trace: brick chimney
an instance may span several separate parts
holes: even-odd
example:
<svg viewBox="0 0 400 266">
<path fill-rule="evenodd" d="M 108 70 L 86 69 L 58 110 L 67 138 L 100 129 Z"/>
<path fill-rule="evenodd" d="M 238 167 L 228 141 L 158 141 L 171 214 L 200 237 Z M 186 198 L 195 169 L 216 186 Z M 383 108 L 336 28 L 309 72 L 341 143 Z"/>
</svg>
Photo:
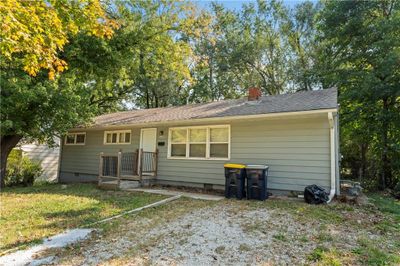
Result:
<svg viewBox="0 0 400 266">
<path fill-rule="evenodd" d="M 255 101 L 259 99 L 262 95 L 262 93 L 260 89 L 261 88 L 256 87 L 252 87 L 248 89 L 248 101 Z"/>
</svg>

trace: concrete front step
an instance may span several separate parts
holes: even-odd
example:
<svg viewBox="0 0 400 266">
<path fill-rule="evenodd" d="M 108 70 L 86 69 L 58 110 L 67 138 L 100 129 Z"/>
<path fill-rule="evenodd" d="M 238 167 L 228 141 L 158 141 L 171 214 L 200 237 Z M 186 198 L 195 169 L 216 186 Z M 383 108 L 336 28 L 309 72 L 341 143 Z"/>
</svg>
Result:
<svg viewBox="0 0 400 266">
<path fill-rule="evenodd" d="M 120 182 L 120 189 L 123 190 L 139 188 L 140 186 L 140 182 L 138 181 L 126 181 L 124 180 Z"/>
<path fill-rule="evenodd" d="M 105 181 L 100 183 L 99 182 L 98 186 L 100 189 L 109 190 L 116 190 L 118 189 L 118 185 L 117 181 Z"/>
<path fill-rule="evenodd" d="M 116 180 L 112 180 L 114 181 L 105 181 L 98 184 L 98 187 L 102 189 L 109 190 L 118 190 L 116 189 L 126 190 L 138 188 L 140 187 L 140 182 L 138 181 L 132 181 L 122 180 L 121 179 L 119 189 L 118 186 L 118 181 Z"/>
</svg>

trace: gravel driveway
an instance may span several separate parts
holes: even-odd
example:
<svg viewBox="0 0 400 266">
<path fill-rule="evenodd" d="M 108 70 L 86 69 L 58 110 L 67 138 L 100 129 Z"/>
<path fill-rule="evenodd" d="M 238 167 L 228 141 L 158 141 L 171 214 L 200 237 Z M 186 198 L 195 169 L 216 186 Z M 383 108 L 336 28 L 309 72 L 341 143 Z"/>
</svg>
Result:
<svg viewBox="0 0 400 266">
<path fill-rule="evenodd" d="M 204 265 L 217 264 L 230 264 L 239 265 L 254 264 L 264 262 L 275 262 L 282 264 L 305 263 L 306 254 L 310 253 L 316 246 L 310 243 L 306 244 L 300 240 L 306 230 L 308 235 L 314 235 L 316 231 L 294 221 L 290 216 L 266 209 L 238 212 L 231 206 L 218 206 L 213 208 L 200 210 L 162 228 L 155 229 L 150 232 L 150 236 L 156 236 L 161 233 L 165 236 L 149 253 L 150 260 L 156 264 Z"/>
<path fill-rule="evenodd" d="M 110 230 L 93 236 L 92 240 L 82 243 L 78 250 L 58 254 L 54 264 L 75 265 L 81 264 L 90 265 L 106 264 L 127 265 L 147 264 L 154 265 L 255 265 L 295 265 L 310 264 L 310 254 L 321 246 L 331 247 L 333 243 L 335 250 L 345 252 L 354 249 L 357 245 L 357 240 L 361 237 L 373 240 L 379 237 L 372 232 L 360 228 L 300 219 L 292 213 L 279 208 L 267 208 L 262 205 L 250 206 L 233 201 L 225 201 L 217 203 L 204 203 L 198 208 L 186 206 L 186 210 L 179 202 L 171 203 L 168 210 L 159 210 L 155 215 L 131 217 L 122 223 L 117 230 Z M 358 264 L 353 260 L 350 264 Z M 182 209 L 175 210 L 179 205 Z"/>
</svg>

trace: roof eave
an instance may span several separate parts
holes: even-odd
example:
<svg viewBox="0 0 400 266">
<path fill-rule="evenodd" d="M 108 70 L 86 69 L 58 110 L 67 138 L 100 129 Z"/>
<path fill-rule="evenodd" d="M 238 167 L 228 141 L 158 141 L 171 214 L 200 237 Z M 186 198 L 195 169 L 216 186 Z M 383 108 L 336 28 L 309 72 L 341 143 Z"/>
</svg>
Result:
<svg viewBox="0 0 400 266">
<path fill-rule="evenodd" d="M 228 120 L 254 119 L 261 118 L 284 117 L 288 116 L 305 115 L 319 114 L 332 112 L 334 113 L 338 111 L 338 108 L 325 108 L 327 109 L 322 109 L 302 111 L 286 112 L 282 112 L 263 114 L 248 115 L 232 116 L 216 117 L 208 118 L 199 118 L 179 120 L 159 121 L 154 122 L 138 123 L 115 124 L 111 125 L 104 125 L 94 126 L 88 127 L 74 128 L 68 131 L 77 131 L 94 130 L 109 129 L 136 126 L 134 127 L 146 126 L 153 125 L 151 126 L 162 125 L 174 124 L 181 123 L 187 123 L 188 121 L 195 122 L 212 122 Z"/>
</svg>

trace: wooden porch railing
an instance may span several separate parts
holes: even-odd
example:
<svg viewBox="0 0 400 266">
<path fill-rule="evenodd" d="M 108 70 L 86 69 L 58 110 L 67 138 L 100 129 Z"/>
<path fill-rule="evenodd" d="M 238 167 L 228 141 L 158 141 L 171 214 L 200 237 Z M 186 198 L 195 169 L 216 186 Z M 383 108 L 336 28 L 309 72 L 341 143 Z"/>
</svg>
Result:
<svg viewBox="0 0 400 266">
<path fill-rule="evenodd" d="M 138 150 L 135 152 L 122 153 L 121 160 L 121 176 L 137 176 L 138 174 L 138 164 L 139 154 Z"/>
<path fill-rule="evenodd" d="M 142 150 L 144 149 L 140 149 L 140 175 L 151 175 L 156 176 L 157 174 L 157 166 L 158 154 L 158 150 L 155 151 L 157 152 L 147 152 Z"/>
<path fill-rule="evenodd" d="M 157 170 L 158 150 L 155 152 L 146 152 L 141 149 L 134 152 L 128 152 L 124 153 L 120 151 L 115 155 L 106 155 L 102 152 L 100 153 L 99 172 L 99 185 L 101 185 L 104 181 L 109 180 L 117 180 L 117 186 L 119 187 L 121 179 L 126 179 L 142 181 L 143 176 L 157 176 Z"/>
</svg>

